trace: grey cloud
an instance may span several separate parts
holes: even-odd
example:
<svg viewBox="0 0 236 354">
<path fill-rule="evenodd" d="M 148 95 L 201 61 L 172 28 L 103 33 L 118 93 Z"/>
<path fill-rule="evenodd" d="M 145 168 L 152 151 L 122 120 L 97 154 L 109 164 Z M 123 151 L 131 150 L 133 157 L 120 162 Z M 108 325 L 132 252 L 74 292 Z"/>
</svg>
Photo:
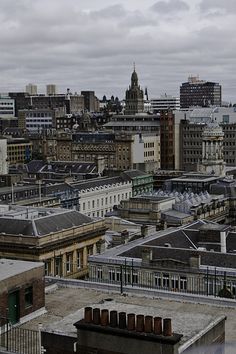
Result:
<svg viewBox="0 0 236 354">
<path fill-rule="evenodd" d="M 167 1 L 159 1 L 154 4 L 151 6 L 151 10 L 152 10 L 161 14 L 167 15 L 177 13 L 177 12 L 188 11 L 189 9 L 189 7 L 187 3 L 181 0 L 169 0 Z"/>
<path fill-rule="evenodd" d="M 106 7 L 98 11 L 92 11 L 91 14 L 94 18 L 99 18 L 97 17 L 106 18 L 118 18 L 126 15 L 126 12 L 124 8 L 121 4 L 117 4 L 112 6 Z"/>
<path fill-rule="evenodd" d="M 164 91 L 173 94 L 178 94 L 180 83 L 186 80 L 189 73 L 198 74 L 204 79 L 222 82 L 225 86 L 224 94 L 233 96 L 236 79 L 234 67 L 236 40 L 232 34 L 234 30 L 234 22 L 231 18 L 225 24 L 221 18 L 216 22 L 214 18 L 207 18 L 189 8 L 185 2 L 176 0 L 156 2 L 153 6 L 160 7 L 149 11 L 154 0 L 147 0 L 146 5 L 140 0 L 125 2 L 125 0 L 104 0 L 101 6 L 97 0 L 49 0 L 0 0 L 1 35 L 0 40 L 1 54 L 0 59 L 1 81 L 0 92 L 23 89 L 28 82 L 35 82 L 42 91 L 46 83 L 53 82 L 57 84 L 61 93 L 68 86 L 74 91 L 85 89 L 95 90 L 98 96 L 113 94 L 123 97 L 126 88 L 129 84 L 132 64 L 135 60 L 141 87 L 148 86 L 150 95 L 154 96 Z M 179 8 L 181 19 L 174 15 Z M 168 15 L 175 21 L 165 21 Z M 163 16 L 157 17 L 158 12 Z M 165 14 L 164 21 L 160 20 Z M 85 5 L 82 9 L 81 2 Z"/>
<path fill-rule="evenodd" d="M 119 25 L 122 27 L 124 26 L 129 28 L 142 27 L 148 27 L 157 26 L 158 23 L 156 19 L 149 17 L 151 16 L 146 16 L 142 13 L 139 11 L 135 11 L 131 13 L 130 13 L 124 18 L 120 21 Z"/>
<path fill-rule="evenodd" d="M 235 12 L 236 10 L 236 4 L 235 0 L 223 0 L 225 1 L 219 0 L 202 0 L 199 5 L 201 11 L 204 13 L 208 12 L 214 14 L 218 15 L 223 14 L 222 11 L 228 13 Z"/>
</svg>

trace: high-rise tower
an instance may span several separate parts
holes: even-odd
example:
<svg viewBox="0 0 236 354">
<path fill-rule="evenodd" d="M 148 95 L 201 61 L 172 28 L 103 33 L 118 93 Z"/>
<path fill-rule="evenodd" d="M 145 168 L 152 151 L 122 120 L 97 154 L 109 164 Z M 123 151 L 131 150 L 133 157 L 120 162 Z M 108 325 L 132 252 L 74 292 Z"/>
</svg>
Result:
<svg viewBox="0 0 236 354">
<path fill-rule="evenodd" d="M 135 69 L 134 65 L 134 70 L 131 76 L 131 84 L 127 90 L 126 91 L 126 102 L 125 113 L 126 115 L 130 115 L 138 113 L 143 113 L 144 109 L 144 94 L 138 83 L 138 76 Z"/>
</svg>

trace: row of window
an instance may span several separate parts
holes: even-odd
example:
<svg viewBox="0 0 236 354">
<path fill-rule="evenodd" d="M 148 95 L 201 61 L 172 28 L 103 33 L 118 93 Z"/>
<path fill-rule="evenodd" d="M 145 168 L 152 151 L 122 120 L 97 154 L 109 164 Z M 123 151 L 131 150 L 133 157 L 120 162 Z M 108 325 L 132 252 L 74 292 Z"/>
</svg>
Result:
<svg viewBox="0 0 236 354">
<path fill-rule="evenodd" d="M 159 288 L 187 290 L 187 276 L 182 276 L 166 273 L 153 273 L 155 274 L 150 274 L 153 279 L 153 285 Z M 137 284 L 141 283 L 140 275 L 143 281 L 143 275 L 136 270 L 131 270 L 130 268 L 122 272 L 122 279 L 121 276 L 121 269 L 117 268 L 113 268 L 108 270 L 109 281 L 114 282 L 123 282 L 127 284 Z M 96 272 L 96 277 L 99 281 L 103 279 L 103 271 L 102 267 L 97 267 Z"/>
<path fill-rule="evenodd" d="M 149 143 L 144 143 L 144 148 L 153 148 L 155 144 L 154 142 L 147 142 Z"/>
<path fill-rule="evenodd" d="M 26 113 L 26 117 L 36 117 L 34 118 L 39 117 L 50 117 L 53 115 L 50 113 L 46 113 L 39 112 L 35 113 Z"/>
<path fill-rule="evenodd" d="M 154 156 L 154 151 L 145 151 L 144 153 L 144 157 L 147 157 Z"/>
<path fill-rule="evenodd" d="M 132 192 L 126 192 L 124 193 L 118 193 L 117 195 L 109 196 L 111 197 L 106 197 L 94 200 L 88 200 L 87 202 L 83 202 L 82 207 L 82 209 L 83 211 L 93 209 L 96 207 L 97 208 L 105 206 L 108 206 L 108 203 L 113 206 L 115 204 L 118 202 L 119 202 L 124 199 L 127 199 L 132 196 Z"/>
<path fill-rule="evenodd" d="M 77 271 L 83 268 L 83 249 L 79 249 L 76 251 L 76 255 L 75 264 L 73 261 L 73 253 L 71 252 L 67 253 L 66 256 L 66 261 L 63 265 L 63 261 L 62 256 L 56 256 L 55 258 L 51 259 L 45 260 L 45 275 L 48 276 L 52 275 L 57 276 L 61 276 L 65 274 L 66 273 L 72 273 Z M 93 253 L 93 247 L 91 246 L 89 247 L 88 248 L 88 255 L 92 255 Z"/>
</svg>

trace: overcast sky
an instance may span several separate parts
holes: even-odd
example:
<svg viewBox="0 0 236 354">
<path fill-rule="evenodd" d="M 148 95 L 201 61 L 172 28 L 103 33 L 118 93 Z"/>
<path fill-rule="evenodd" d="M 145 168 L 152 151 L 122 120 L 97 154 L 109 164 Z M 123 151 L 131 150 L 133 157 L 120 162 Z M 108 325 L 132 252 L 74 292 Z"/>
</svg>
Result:
<svg viewBox="0 0 236 354">
<path fill-rule="evenodd" d="M 68 86 L 72 91 L 95 90 L 98 97 L 114 95 L 123 98 L 125 90 L 130 82 L 130 76 L 135 62 L 140 84 L 143 88 L 148 87 L 150 97 L 158 96 L 163 93 L 178 95 L 180 83 L 186 81 L 189 74 L 199 74 L 200 78 L 221 83 L 224 99 L 236 102 L 236 44 L 236 0 L 102 0 L 0 0 L 0 67 L 1 71 L 0 92 L 18 90 L 23 91 L 27 83 L 31 82 L 38 85 L 38 91 L 44 93 L 46 83 L 57 83 L 60 92 L 64 92 Z"/>
</svg>

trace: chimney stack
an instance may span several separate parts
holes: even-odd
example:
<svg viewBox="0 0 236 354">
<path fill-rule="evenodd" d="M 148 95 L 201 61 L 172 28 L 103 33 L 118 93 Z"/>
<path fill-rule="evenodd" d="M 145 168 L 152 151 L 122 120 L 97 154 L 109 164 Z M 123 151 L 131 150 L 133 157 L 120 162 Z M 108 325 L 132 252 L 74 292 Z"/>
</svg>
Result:
<svg viewBox="0 0 236 354">
<path fill-rule="evenodd" d="M 142 332 L 145 334 L 153 334 L 159 336 L 164 335 L 162 336 L 168 337 L 173 335 L 172 328 L 172 320 L 169 318 L 162 319 L 161 317 L 153 317 L 149 315 L 145 316 L 141 314 L 136 315 L 133 313 L 119 312 L 119 313 L 115 310 L 109 311 L 108 309 L 104 309 L 100 310 L 100 308 L 84 307 L 84 322 L 87 324 L 99 325 L 105 327 L 119 328 L 120 329 L 130 331 Z"/>
<path fill-rule="evenodd" d="M 100 325 L 100 309 L 98 308 L 94 308 L 93 311 L 93 323 L 96 325 Z"/>
<path fill-rule="evenodd" d="M 92 307 L 85 307 L 84 312 L 84 318 L 86 323 L 92 323 L 92 311 L 93 313 Z"/>
<path fill-rule="evenodd" d="M 131 313 L 127 315 L 127 329 L 130 331 L 135 330 L 135 314 Z"/>
<path fill-rule="evenodd" d="M 163 335 L 166 336 L 172 336 L 172 326 L 171 319 L 169 318 L 165 318 L 163 321 Z"/>
</svg>

